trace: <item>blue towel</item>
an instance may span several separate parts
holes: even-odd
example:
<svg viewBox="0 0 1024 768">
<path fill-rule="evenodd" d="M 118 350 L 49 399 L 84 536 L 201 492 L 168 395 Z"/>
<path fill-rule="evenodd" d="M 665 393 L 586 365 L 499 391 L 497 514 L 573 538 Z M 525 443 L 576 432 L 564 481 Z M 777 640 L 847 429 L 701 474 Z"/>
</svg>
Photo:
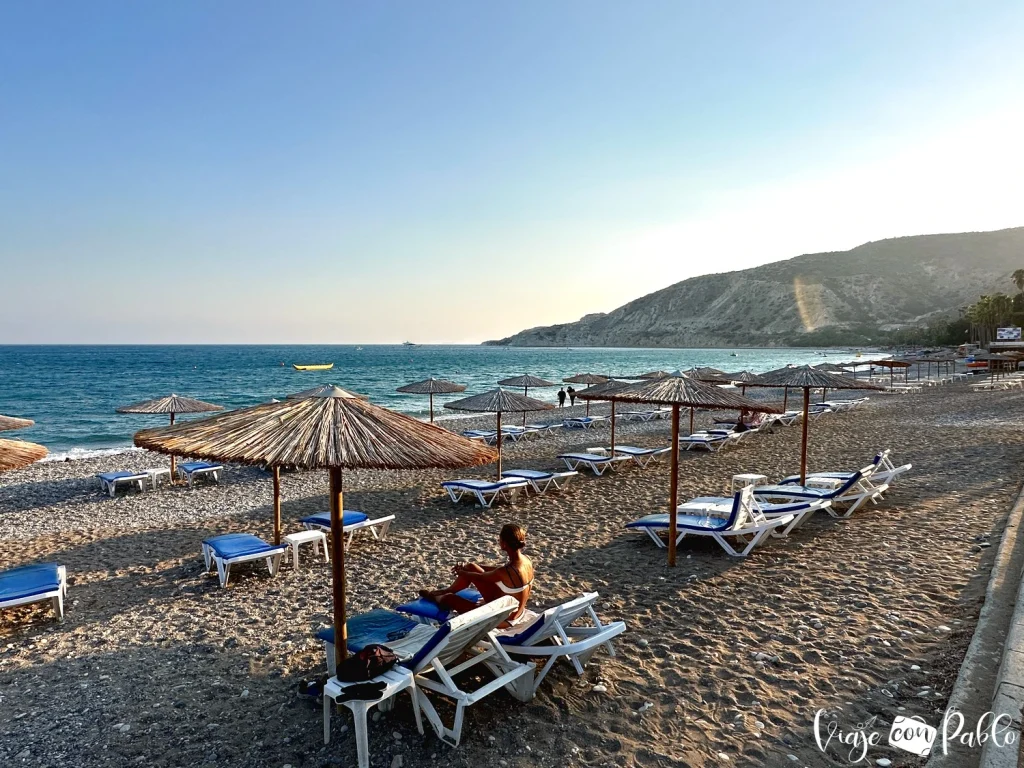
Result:
<svg viewBox="0 0 1024 768">
<path fill-rule="evenodd" d="M 222 465 L 206 462 L 187 462 L 178 465 L 179 469 L 187 473 L 192 472 L 196 470 L 214 468 L 223 469 Z"/>
<path fill-rule="evenodd" d="M 322 526 L 329 528 L 331 525 L 330 512 L 322 512 L 302 518 L 299 522 Z M 343 526 L 351 525 L 362 522 L 368 519 L 368 515 L 359 511 L 343 510 L 342 522 Z"/>
<path fill-rule="evenodd" d="M 390 611 L 382 609 L 376 609 L 350 617 L 346 621 L 348 650 L 356 652 L 371 644 L 386 644 L 390 640 L 399 640 L 417 626 L 417 622 Z M 335 635 L 334 626 L 317 631 L 317 638 L 333 644 Z"/>
<path fill-rule="evenodd" d="M 60 582 L 57 563 L 42 563 L 22 566 L 0 572 L 0 601 L 24 598 L 53 591 L 59 588 Z"/>
<path fill-rule="evenodd" d="M 416 600 L 396 606 L 395 610 L 403 613 L 433 621 L 443 622 L 447 620 L 450 612 L 431 601 L 419 597 Z M 481 594 L 474 588 L 468 588 L 455 593 L 462 598 L 476 602 L 482 599 Z"/>
<path fill-rule="evenodd" d="M 272 546 L 255 535 L 244 533 L 218 535 L 202 542 L 212 548 L 219 557 L 226 559 L 264 552 L 269 555 L 276 551 L 283 551 L 285 546 Z"/>
<path fill-rule="evenodd" d="M 523 479 L 532 479 L 536 480 L 547 479 L 553 477 L 552 473 L 543 471 L 524 469 L 519 470 L 509 470 L 502 473 L 502 477 L 507 477 Z"/>
</svg>

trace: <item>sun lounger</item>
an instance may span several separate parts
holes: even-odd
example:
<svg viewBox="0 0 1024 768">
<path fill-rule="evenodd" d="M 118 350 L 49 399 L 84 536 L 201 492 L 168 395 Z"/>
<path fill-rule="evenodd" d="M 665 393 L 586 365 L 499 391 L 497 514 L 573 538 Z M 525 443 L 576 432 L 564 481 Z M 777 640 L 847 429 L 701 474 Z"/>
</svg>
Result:
<svg viewBox="0 0 1024 768">
<path fill-rule="evenodd" d="M 536 432 L 542 432 L 561 427 L 561 424 L 557 423 L 530 423 L 525 426 L 526 430 Z"/>
<path fill-rule="evenodd" d="M 271 576 L 275 576 L 279 570 L 281 559 L 287 548 L 285 545 L 277 546 L 271 545 L 254 535 L 243 533 L 218 535 L 202 542 L 202 550 L 207 573 L 215 563 L 221 587 L 226 587 L 230 576 L 231 565 L 265 559 Z"/>
<path fill-rule="evenodd" d="M 465 709 L 503 687 L 516 699 L 526 702 L 533 697 L 532 679 L 536 664 L 513 661 L 495 635 L 497 628 L 519 604 L 512 596 L 504 597 L 454 617 L 437 627 L 415 623 L 395 613 L 392 627 L 384 627 L 388 611 L 371 612 L 386 615 L 376 620 L 376 630 L 365 637 L 357 634 L 360 616 L 348 620 L 348 648 L 355 652 L 371 642 L 382 642 L 399 656 L 399 663 L 392 671 L 406 670 L 415 677 L 415 684 L 419 689 L 418 704 L 440 739 L 453 746 L 459 746 Z M 464 690 L 453 678 L 483 663 L 495 677 L 474 691 Z M 445 726 L 438 712 L 425 694 L 424 690 L 438 693 L 455 703 L 454 724 L 450 727 Z M 325 643 L 330 668 L 334 667 L 333 627 L 317 634 Z M 325 739 L 329 736 L 330 696 L 325 694 Z M 325 693 L 338 683 L 335 678 L 328 682 Z M 456 665 L 451 665 L 468 653 L 468 659 Z"/>
<path fill-rule="evenodd" d="M 629 460 L 628 456 L 623 455 L 613 456 L 605 456 L 589 453 L 570 453 L 566 454 L 560 454 L 557 458 L 561 459 L 570 470 L 577 471 L 582 467 L 589 469 L 594 475 L 601 476 L 607 469 L 614 469 L 616 464 L 621 461 Z"/>
<path fill-rule="evenodd" d="M 187 462 L 177 465 L 177 471 L 180 478 L 187 480 L 189 487 L 193 486 L 195 480 L 200 477 L 208 477 L 214 481 L 219 483 L 220 475 L 224 465 L 205 462 Z"/>
<path fill-rule="evenodd" d="M 795 515 L 782 515 L 770 520 L 760 513 L 752 501 L 752 486 L 747 486 L 736 493 L 727 517 L 714 514 L 702 514 L 702 509 L 695 509 L 693 514 L 677 514 L 677 544 L 688 535 L 712 537 L 730 556 L 745 557 L 772 532 L 788 527 L 794 520 Z M 669 514 L 662 513 L 649 515 L 629 523 L 625 527 L 643 530 L 660 547 L 666 546 L 660 535 L 660 531 L 666 531 L 670 528 Z M 729 544 L 729 539 L 735 539 L 744 546 L 740 551 Z M 683 504 L 678 510 L 686 510 L 687 505 Z"/>
<path fill-rule="evenodd" d="M 791 531 L 800 526 L 817 511 L 827 509 L 832 503 L 827 500 L 788 501 L 783 503 L 771 503 L 764 501 L 759 501 L 755 495 L 751 494 L 750 500 L 745 502 L 747 515 L 752 519 L 763 517 L 769 521 L 783 517 L 793 518 L 786 526 L 771 532 L 771 536 L 781 538 L 786 537 Z M 681 505 L 677 509 L 679 514 L 706 515 L 725 518 L 731 515 L 737 494 L 731 497 L 697 497 Z"/>
<path fill-rule="evenodd" d="M 711 452 L 719 450 L 735 440 L 728 434 L 716 432 L 697 432 L 690 435 L 679 438 L 679 445 L 687 450 L 692 450 L 697 448 Z"/>
<path fill-rule="evenodd" d="M 450 611 L 440 606 L 436 602 L 420 597 L 414 600 L 395 606 L 395 610 L 401 613 L 409 615 L 415 621 L 422 623 L 440 623 L 446 621 L 451 615 Z M 482 595 L 473 586 L 455 593 L 460 597 L 476 603 L 482 599 Z"/>
<path fill-rule="evenodd" d="M 571 429 L 590 429 L 597 425 L 609 421 L 609 416 L 592 416 L 588 417 L 577 417 L 564 419 L 562 424 L 564 428 Z"/>
<path fill-rule="evenodd" d="M 641 448 L 633 446 L 624 446 L 616 445 L 614 451 L 615 454 L 619 454 L 630 458 L 642 468 L 646 468 L 650 463 L 657 460 L 661 457 L 670 452 L 672 448 Z"/>
<path fill-rule="evenodd" d="M 626 411 L 618 413 L 616 417 L 621 420 L 633 422 L 647 422 L 657 417 L 654 411 Z"/>
<path fill-rule="evenodd" d="M 125 471 L 115 472 L 97 474 L 96 476 L 103 491 L 109 494 L 113 498 L 119 485 L 129 486 L 133 485 L 137 486 L 140 492 L 144 491 L 144 483 L 149 480 L 149 475 L 144 472 L 140 473 Z"/>
<path fill-rule="evenodd" d="M 873 459 L 872 464 L 875 468 L 870 477 L 870 482 L 874 485 L 884 484 L 891 485 L 899 476 L 912 469 L 912 464 L 906 464 L 899 467 L 895 466 L 890 457 L 891 450 L 887 449 L 878 453 Z M 852 471 L 840 471 L 838 472 L 823 472 L 811 473 L 807 475 L 807 480 L 818 479 L 831 479 L 847 481 L 856 473 Z M 791 475 L 781 480 L 779 484 L 783 485 L 800 484 L 800 475 Z"/>
<path fill-rule="evenodd" d="M 375 540 L 381 540 L 385 538 L 391 524 L 395 519 L 394 514 L 372 520 L 364 513 L 357 511 L 344 510 L 342 519 L 343 533 L 347 537 L 345 544 L 346 548 L 350 546 L 354 535 L 361 530 L 369 530 Z M 328 534 L 331 534 L 331 525 L 330 512 L 320 512 L 300 519 L 300 521 L 307 530 L 320 530 Z"/>
<path fill-rule="evenodd" d="M 876 467 L 872 464 L 854 473 L 838 487 L 833 489 L 803 486 L 796 484 L 765 485 L 753 487 L 753 492 L 759 501 L 773 499 L 802 501 L 827 500 L 833 503 L 827 510 L 834 517 L 849 517 L 867 501 L 877 502 L 889 487 L 887 483 L 874 484 L 871 479 Z M 840 507 L 846 510 L 841 512 Z"/>
<path fill-rule="evenodd" d="M 489 508 L 500 498 L 504 498 L 513 504 L 518 493 L 528 487 L 526 480 L 511 478 L 504 478 L 496 481 L 488 481 L 476 479 L 465 479 L 441 482 L 441 486 L 445 489 L 453 503 L 459 503 L 464 497 L 469 496 L 476 499 L 481 506 Z"/>
<path fill-rule="evenodd" d="M 58 621 L 64 618 L 64 600 L 67 590 L 65 567 L 54 563 L 41 563 L 21 566 L 6 570 L 0 572 L 0 609 L 12 607 L 50 600 Z"/>
<path fill-rule="evenodd" d="M 578 472 L 574 471 L 556 472 L 549 472 L 525 469 L 515 469 L 502 471 L 502 477 L 516 479 L 525 480 L 536 494 L 545 494 L 553 485 L 556 490 L 560 490 L 572 479 L 578 476 Z"/>
</svg>

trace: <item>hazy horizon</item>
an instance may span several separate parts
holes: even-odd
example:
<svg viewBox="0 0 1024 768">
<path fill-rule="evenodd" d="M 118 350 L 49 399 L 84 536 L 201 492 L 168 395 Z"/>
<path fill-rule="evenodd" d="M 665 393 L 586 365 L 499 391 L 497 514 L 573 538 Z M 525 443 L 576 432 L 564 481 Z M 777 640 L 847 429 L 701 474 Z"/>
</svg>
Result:
<svg viewBox="0 0 1024 768">
<path fill-rule="evenodd" d="M 1020 227 L 1024 195 L 1024 62 L 1016 51 L 1024 29 L 1024 6 L 1001 3 L 869 2 L 848 8 L 809 2 L 706 4 L 694 3 L 526 2 L 512 6 L 309 3 L 301 8 L 225 0 L 144 6 L 107 2 L 57 8 L 23 5 L 0 8 L 0 107 L 0 264 L 6 289 L 0 308 L 0 344 L 291 344 L 474 343 L 606 311 L 692 276 L 739 270 L 808 253 L 839 251 L 894 237 Z"/>
</svg>

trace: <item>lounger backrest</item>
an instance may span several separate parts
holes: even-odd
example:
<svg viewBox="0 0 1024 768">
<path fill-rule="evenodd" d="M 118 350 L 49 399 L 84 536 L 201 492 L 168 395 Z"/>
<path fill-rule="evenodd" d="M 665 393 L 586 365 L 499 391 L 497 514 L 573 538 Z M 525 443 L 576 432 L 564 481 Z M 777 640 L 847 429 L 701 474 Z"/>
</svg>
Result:
<svg viewBox="0 0 1024 768">
<path fill-rule="evenodd" d="M 529 646 L 541 643 L 559 634 L 559 628 L 566 628 L 583 616 L 588 614 L 599 595 L 593 592 L 584 594 L 565 603 L 548 609 L 529 626 L 509 638 L 502 637 L 501 642 L 508 644 Z"/>
<path fill-rule="evenodd" d="M 403 665 L 417 672 L 431 664 L 435 658 L 445 667 L 462 655 L 508 618 L 512 611 L 518 608 L 519 602 L 511 596 L 504 596 L 499 599 L 457 616 L 440 625 L 434 635 L 411 660 Z"/>
<path fill-rule="evenodd" d="M 727 527 L 732 530 L 746 527 L 750 525 L 760 525 L 768 522 L 754 495 L 754 486 L 746 486 L 734 495 L 733 509 Z"/>
<path fill-rule="evenodd" d="M 871 464 L 853 473 L 849 479 L 839 488 L 833 492 L 830 496 L 836 498 L 844 496 L 852 490 L 861 486 L 864 480 L 868 479 L 876 471 L 876 464 Z"/>
</svg>

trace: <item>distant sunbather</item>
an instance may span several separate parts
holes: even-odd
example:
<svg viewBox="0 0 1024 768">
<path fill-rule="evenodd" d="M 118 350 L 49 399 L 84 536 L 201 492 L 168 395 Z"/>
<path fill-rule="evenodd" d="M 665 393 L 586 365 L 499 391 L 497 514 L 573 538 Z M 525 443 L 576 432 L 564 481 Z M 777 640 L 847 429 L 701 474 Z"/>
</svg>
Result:
<svg viewBox="0 0 1024 768">
<path fill-rule="evenodd" d="M 507 562 L 490 570 L 474 562 L 458 562 L 451 569 L 456 578 L 448 588 L 435 590 L 420 590 L 420 596 L 450 610 L 463 613 L 507 595 L 515 597 L 519 603 L 518 609 L 509 616 L 505 626 L 523 614 L 530 594 L 534 577 L 534 571 L 532 561 L 521 552 L 526 543 L 526 534 L 523 528 L 515 524 L 507 524 L 502 527 L 499 538 L 499 546 L 506 554 Z M 455 593 L 473 586 L 481 593 L 481 600 L 474 602 Z"/>
</svg>

